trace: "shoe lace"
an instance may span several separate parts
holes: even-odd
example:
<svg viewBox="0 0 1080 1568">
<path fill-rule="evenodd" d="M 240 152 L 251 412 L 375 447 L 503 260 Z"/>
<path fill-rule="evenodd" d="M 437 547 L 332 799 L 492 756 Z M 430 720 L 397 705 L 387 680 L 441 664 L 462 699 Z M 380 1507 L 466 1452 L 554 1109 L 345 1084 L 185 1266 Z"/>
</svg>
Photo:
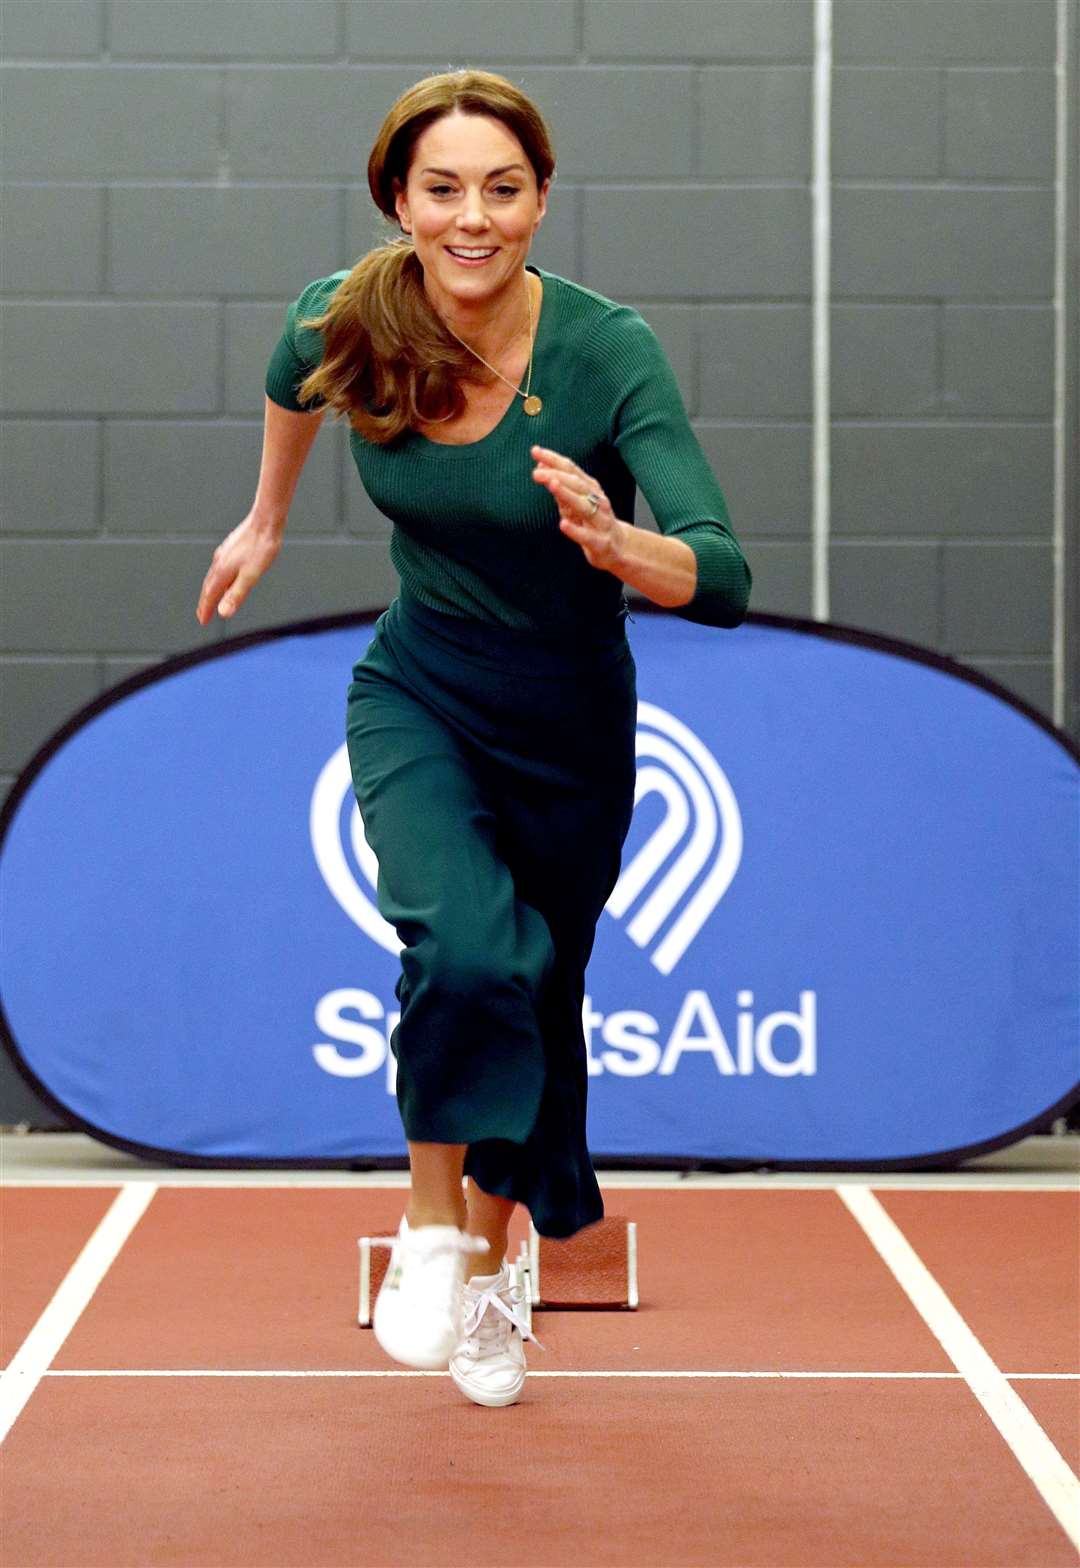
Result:
<svg viewBox="0 0 1080 1568">
<path fill-rule="evenodd" d="M 502 1292 L 496 1284 L 474 1293 L 469 1287 L 468 1305 L 463 1324 L 463 1333 L 466 1338 L 476 1338 L 484 1349 L 492 1348 L 493 1342 L 506 1332 L 505 1325 L 499 1323 L 497 1315 L 484 1322 L 488 1309 L 492 1307 L 527 1339 L 536 1344 L 542 1350 L 546 1349 L 532 1332 L 521 1311 L 524 1299 L 524 1290 L 519 1286 L 503 1287 Z M 507 1305 L 504 1296 L 510 1296 L 511 1305 Z"/>
</svg>

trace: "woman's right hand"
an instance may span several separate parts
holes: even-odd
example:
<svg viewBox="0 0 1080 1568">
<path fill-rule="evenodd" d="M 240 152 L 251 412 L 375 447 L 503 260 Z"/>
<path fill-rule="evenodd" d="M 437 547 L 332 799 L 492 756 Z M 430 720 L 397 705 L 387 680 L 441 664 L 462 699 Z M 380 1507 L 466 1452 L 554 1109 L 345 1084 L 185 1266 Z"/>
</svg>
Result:
<svg viewBox="0 0 1080 1568">
<path fill-rule="evenodd" d="M 214 551 L 211 565 L 204 578 L 195 616 L 202 625 L 208 624 L 216 607 L 221 617 L 228 618 L 242 604 L 251 588 L 274 561 L 280 549 L 283 530 L 269 523 L 253 509 Z"/>
</svg>

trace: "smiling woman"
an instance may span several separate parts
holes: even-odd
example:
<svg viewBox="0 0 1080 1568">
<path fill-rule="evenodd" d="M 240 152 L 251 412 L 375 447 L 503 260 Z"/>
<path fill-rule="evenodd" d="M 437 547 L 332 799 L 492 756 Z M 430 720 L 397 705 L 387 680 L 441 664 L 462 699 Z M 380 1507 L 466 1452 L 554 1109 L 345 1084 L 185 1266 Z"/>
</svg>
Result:
<svg viewBox="0 0 1080 1568">
<path fill-rule="evenodd" d="M 512 375 L 517 348 L 529 335 L 528 309 L 537 314 L 538 289 L 527 299 L 523 265 L 544 213 L 555 160 L 547 125 L 536 106 L 513 85 L 493 73 L 470 71 L 425 78 L 400 97 L 388 114 L 369 156 L 368 181 L 375 204 L 404 234 L 362 257 L 335 289 L 322 314 L 295 322 L 299 328 L 320 332 L 326 346 L 320 364 L 297 390 L 301 401 L 346 412 L 355 431 L 370 442 L 389 443 L 405 429 L 451 423 L 468 413 L 468 384 L 491 385 L 479 359 L 510 358 L 503 373 Z"/>
<path fill-rule="evenodd" d="M 477 425 L 495 424 L 508 403 L 502 388 L 509 387 L 512 394 L 528 362 L 530 379 L 525 395 L 525 412 L 537 415 L 543 405 L 531 392 L 531 366 L 535 319 L 540 313 L 543 292 L 539 280 L 523 271 L 528 250 L 545 212 L 549 178 L 542 181 L 519 160 L 494 164 L 493 159 L 513 159 L 520 146 L 511 129 L 490 115 L 468 115 L 457 109 L 430 125 L 416 141 L 406 179 L 393 178 L 396 212 L 405 232 L 411 234 L 424 275 L 424 289 L 450 333 L 489 374 L 478 384 L 488 395 L 466 394 L 467 413 L 415 423 L 424 432 L 446 422 L 448 430 L 435 432 L 435 439 L 460 441 L 476 434 Z M 454 158 L 456 169 L 426 162 Z M 478 371 L 474 363 L 466 382 L 477 382 Z M 466 284 L 462 272 L 484 274 Z M 514 323 L 508 336 L 505 322 Z"/>
<path fill-rule="evenodd" d="M 304 408 L 332 406 L 351 421 L 351 451 L 368 495 L 393 524 L 389 551 L 402 583 L 347 687 L 346 728 L 353 787 L 367 845 L 378 863 L 377 907 L 401 938 L 400 1019 L 390 1039 L 413 1184 L 374 1315 L 375 1334 L 390 1356 L 414 1367 L 449 1366 L 459 1387 L 479 1404 L 511 1404 L 524 1382 L 523 1332 L 505 1265 L 508 1219 L 520 1201 L 542 1236 L 569 1237 L 605 1212 L 586 1142 L 587 1061 L 583 1027 L 585 972 L 600 915 L 615 884 L 635 801 L 636 668 L 625 628 L 627 583 L 691 620 L 731 628 L 745 618 L 751 578 L 717 482 L 689 423 L 674 374 L 652 330 L 637 311 L 527 261 L 546 211 L 555 159 L 541 111 L 513 84 L 489 72 L 463 71 L 421 80 L 391 107 L 368 161 L 373 199 L 403 233 L 344 271 L 313 280 L 291 305 L 266 374 L 267 432 L 257 508 L 218 552 L 199 605 L 207 612 L 242 567 L 238 601 L 264 568 L 313 433 Z M 655 535 L 632 526 L 639 483 L 658 522 Z M 473 1325 L 493 1306 L 483 1332 L 460 1342 L 465 1302 Z M 465 1282 L 463 1256 L 473 1251 L 475 1273 Z"/>
</svg>

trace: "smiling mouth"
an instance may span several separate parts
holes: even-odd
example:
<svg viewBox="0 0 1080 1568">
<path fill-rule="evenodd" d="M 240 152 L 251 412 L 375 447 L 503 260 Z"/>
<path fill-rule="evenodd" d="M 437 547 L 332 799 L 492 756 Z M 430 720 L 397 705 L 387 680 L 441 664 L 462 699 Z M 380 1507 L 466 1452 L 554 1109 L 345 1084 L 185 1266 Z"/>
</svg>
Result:
<svg viewBox="0 0 1080 1568">
<path fill-rule="evenodd" d="M 467 261 L 480 261 L 488 259 L 497 253 L 498 248 L 494 247 L 477 250 L 455 247 L 446 247 L 449 254 L 460 260 Z"/>
</svg>

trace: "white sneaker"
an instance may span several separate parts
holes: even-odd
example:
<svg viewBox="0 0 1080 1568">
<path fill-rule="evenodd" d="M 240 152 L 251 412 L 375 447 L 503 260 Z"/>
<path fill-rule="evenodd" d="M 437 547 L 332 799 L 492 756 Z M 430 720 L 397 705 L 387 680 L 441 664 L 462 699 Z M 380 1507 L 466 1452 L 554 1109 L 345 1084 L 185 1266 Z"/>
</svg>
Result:
<svg viewBox="0 0 1080 1568">
<path fill-rule="evenodd" d="M 410 1367 L 427 1370 L 444 1369 L 463 1332 L 462 1292 L 465 1270 L 465 1254 L 485 1251 L 487 1245 L 482 1237 L 474 1237 L 452 1225 L 428 1225 L 411 1228 L 403 1214 L 396 1238 L 372 1238 L 372 1242 L 392 1246 L 391 1258 L 375 1304 L 372 1324 L 376 1340 L 390 1357 Z"/>
<path fill-rule="evenodd" d="M 490 1407 L 508 1406 L 519 1398 L 525 1380 L 526 1368 L 523 1339 L 527 1338 L 544 1348 L 532 1333 L 524 1313 L 524 1288 L 511 1277 L 505 1262 L 498 1275 L 472 1277 L 463 1286 L 464 1319 L 462 1340 L 449 1362 L 449 1369 L 456 1386 L 477 1404 Z"/>
</svg>

